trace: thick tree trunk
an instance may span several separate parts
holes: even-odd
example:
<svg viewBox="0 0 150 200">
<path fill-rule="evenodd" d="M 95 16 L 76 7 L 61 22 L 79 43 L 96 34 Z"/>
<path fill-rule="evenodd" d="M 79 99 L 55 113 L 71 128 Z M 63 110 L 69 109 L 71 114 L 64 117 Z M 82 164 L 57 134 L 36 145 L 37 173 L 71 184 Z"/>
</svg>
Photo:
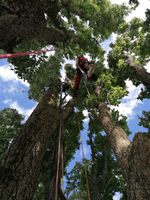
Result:
<svg viewBox="0 0 150 200">
<path fill-rule="evenodd" d="M 128 163 L 128 149 L 130 145 L 130 141 L 129 141 L 127 136 L 123 129 L 118 126 L 116 126 L 112 119 L 111 115 L 107 106 L 103 103 L 102 102 L 99 106 L 99 118 L 102 125 L 106 131 L 113 150 L 120 166 L 122 169 L 125 176 L 126 176 L 127 167 Z"/>
<path fill-rule="evenodd" d="M 51 135 L 54 129 L 57 127 L 59 115 L 57 105 L 57 98 L 59 90 L 59 87 L 56 87 L 52 90 L 47 92 L 41 100 L 27 121 L 22 129 L 21 133 L 15 138 L 7 153 L 3 158 L 1 162 L 0 169 L 0 199 L 5 200 L 28 200 L 32 199 L 34 193 L 37 186 L 37 183 L 40 170 L 44 154 Z M 72 111 L 72 107 L 67 107 L 65 117 Z M 69 102 L 69 106 L 73 106 L 71 102 Z"/>
<path fill-rule="evenodd" d="M 144 134 L 145 133 L 140 133 L 135 136 L 132 144 L 131 149 L 129 153 L 128 160 L 128 164 L 127 183 L 127 188 L 128 200 L 146 200 L 150 199 L 150 135 Z"/>
<path fill-rule="evenodd" d="M 60 88 L 55 88 L 52 92 L 48 91 L 37 106 L 25 124 L 20 134 L 14 140 L 8 152 L 4 157 L 1 163 L 0 170 L 0 179 L 1 177 L 0 186 L 0 199 L 7 200 L 31 200 L 37 185 L 37 181 L 39 174 L 42 161 L 47 145 L 53 130 L 56 128 L 58 119 L 57 98 L 58 93 Z"/>
<path fill-rule="evenodd" d="M 150 147 L 150 135 L 146 134 L 137 134 L 134 139 L 132 143 L 128 140 L 127 136 L 123 129 L 118 126 L 116 126 L 111 117 L 111 115 L 108 108 L 105 104 L 100 104 L 99 107 L 99 119 L 101 124 L 102 124 L 108 135 L 109 140 L 115 155 L 116 155 L 117 160 L 123 172 L 125 179 L 127 182 L 127 188 L 128 200 L 146 200 L 150 199 Z"/>
</svg>

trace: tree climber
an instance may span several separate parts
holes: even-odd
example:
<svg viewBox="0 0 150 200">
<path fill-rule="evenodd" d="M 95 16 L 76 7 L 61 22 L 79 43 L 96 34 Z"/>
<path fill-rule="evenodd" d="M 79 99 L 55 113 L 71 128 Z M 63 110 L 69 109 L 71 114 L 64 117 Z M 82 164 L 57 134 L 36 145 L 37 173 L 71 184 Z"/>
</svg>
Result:
<svg viewBox="0 0 150 200">
<path fill-rule="evenodd" d="M 78 90 L 79 90 L 80 83 L 82 78 L 83 73 L 84 74 L 86 75 L 86 79 L 89 80 L 90 80 L 92 73 L 93 75 L 94 69 L 94 62 L 92 61 L 88 61 L 88 59 L 83 56 L 79 56 L 78 58 L 77 56 L 76 62 L 76 66 L 77 72 L 74 83 L 73 91 L 74 95 L 76 95 Z"/>
<path fill-rule="evenodd" d="M 66 80 L 63 85 L 63 92 L 64 92 L 69 89 L 70 85 L 73 89 L 73 95 L 77 95 L 77 91 L 79 90 L 80 83 L 83 75 L 85 75 L 87 80 L 89 80 L 90 79 L 92 74 L 93 74 L 94 68 L 94 62 L 92 61 L 88 61 L 88 59 L 83 56 L 79 56 L 78 58 L 77 56 L 76 63 L 76 67 L 77 73 L 73 81 L 70 81 L 66 76 Z"/>
</svg>

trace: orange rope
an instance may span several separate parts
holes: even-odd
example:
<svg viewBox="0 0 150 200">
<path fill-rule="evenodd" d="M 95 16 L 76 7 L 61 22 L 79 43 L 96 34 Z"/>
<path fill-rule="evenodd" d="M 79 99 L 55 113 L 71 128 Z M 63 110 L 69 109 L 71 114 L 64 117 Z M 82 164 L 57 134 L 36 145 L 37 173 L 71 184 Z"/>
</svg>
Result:
<svg viewBox="0 0 150 200">
<path fill-rule="evenodd" d="M 58 144 L 57 160 L 57 168 L 56 175 L 55 190 L 55 200 L 59 199 L 58 198 L 58 185 L 59 171 L 60 157 L 61 142 L 61 132 L 62 124 L 62 120 L 60 119 L 59 133 Z"/>
<path fill-rule="evenodd" d="M 55 191 L 55 200 L 57 200 L 58 194 L 58 184 L 59 170 L 60 156 L 60 146 L 61 132 L 61 121 L 60 119 L 59 133 L 58 145 L 57 160 L 57 167 L 56 176 Z"/>
</svg>

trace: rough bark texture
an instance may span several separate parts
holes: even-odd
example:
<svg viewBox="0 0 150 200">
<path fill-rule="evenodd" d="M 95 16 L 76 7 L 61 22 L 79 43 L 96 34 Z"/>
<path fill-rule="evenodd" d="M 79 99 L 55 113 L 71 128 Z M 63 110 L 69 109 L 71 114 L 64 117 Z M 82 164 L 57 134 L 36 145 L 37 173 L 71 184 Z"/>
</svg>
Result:
<svg viewBox="0 0 150 200">
<path fill-rule="evenodd" d="M 55 91 L 48 91 L 37 106 L 25 124 L 20 134 L 14 140 L 7 154 L 3 157 L 0 168 L 0 178 L 1 176 L 0 185 L 0 199 L 5 200 L 31 200 L 37 185 L 37 181 L 39 174 L 42 161 L 47 145 L 53 130 L 57 127 L 58 115 L 57 103 L 56 101 L 59 88 L 55 88 Z"/>
<path fill-rule="evenodd" d="M 57 26 L 57 16 L 60 9 L 59 1 L 38 1 L 40 0 L 34 1 L 36 0 L 30 1 L 13 1 L 10 0 L 6 1 L 7 5 L 5 6 L 1 3 L 0 12 L 0 49 L 3 49 L 9 52 L 11 52 L 16 45 L 22 42 L 22 41 L 27 42 L 33 39 L 43 43 L 45 45 L 51 44 L 54 45 L 58 42 L 63 42 L 68 36 L 62 29 L 62 28 Z M 48 23 L 46 18 L 45 16 L 45 12 L 51 19 L 53 24 L 50 28 L 47 24 Z"/>
<path fill-rule="evenodd" d="M 128 171 L 127 186 L 128 200 L 146 200 L 150 199 L 150 135 L 144 134 L 145 133 L 140 133 L 135 136 L 133 142 L 131 146 L 130 152 L 128 158 L 128 164 L 129 162 Z"/>
<path fill-rule="evenodd" d="M 127 137 L 126 133 L 119 127 L 115 125 L 111 117 L 109 110 L 105 104 L 100 104 L 99 109 L 99 118 L 101 123 L 105 129 L 108 135 L 110 143 L 115 154 L 118 162 L 124 174 L 125 178 L 127 182 L 127 188 L 128 200 L 146 200 L 150 199 L 150 147 L 150 135 L 145 133 L 146 134 L 143 133 L 137 134 L 134 138 L 133 142 L 130 142 Z"/>
<path fill-rule="evenodd" d="M 133 60 L 132 56 L 128 56 L 128 60 L 129 66 L 130 67 L 133 72 L 134 70 L 135 75 L 138 80 L 142 81 L 142 83 L 148 85 L 146 84 L 150 85 L 150 73 L 148 73 L 144 67 L 140 65 L 135 64 Z"/>
<path fill-rule="evenodd" d="M 110 143 L 117 159 L 119 164 L 122 169 L 123 172 L 126 177 L 127 173 L 128 157 L 128 149 L 130 145 L 130 141 L 129 141 L 127 136 L 123 129 L 118 126 L 116 126 L 112 119 L 111 115 L 107 106 L 105 105 L 107 104 L 100 104 L 99 107 L 99 118 L 102 125 L 106 131 L 108 135 Z"/>
<path fill-rule="evenodd" d="M 53 130 L 58 126 L 58 122 L 59 114 L 57 106 L 57 96 L 60 89 L 56 87 L 54 91 L 48 91 L 37 106 L 30 117 L 25 124 L 20 134 L 14 140 L 8 152 L 2 160 L 0 168 L 0 199 L 5 200 L 30 200 L 33 196 L 36 188 L 42 162 L 45 151 L 51 135 Z M 66 106 L 66 111 L 64 116 L 64 120 L 66 120 L 68 116 L 72 113 L 74 102 L 70 101 Z"/>
</svg>

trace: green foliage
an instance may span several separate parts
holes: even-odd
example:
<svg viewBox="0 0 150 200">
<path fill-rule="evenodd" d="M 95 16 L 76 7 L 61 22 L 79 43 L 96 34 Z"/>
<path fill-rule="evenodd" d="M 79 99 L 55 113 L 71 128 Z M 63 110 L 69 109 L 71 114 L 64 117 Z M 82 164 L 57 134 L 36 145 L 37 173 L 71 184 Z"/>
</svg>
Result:
<svg viewBox="0 0 150 200">
<path fill-rule="evenodd" d="M 117 29 L 118 24 L 122 23 L 123 21 L 123 17 L 126 13 L 127 15 L 127 7 L 126 7 L 123 5 L 120 6 L 116 5 L 112 5 L 109 0 L 103 0 L 101 1 L 84 1 L 84 3 L 81 1 L 72 1 L 71 8 L 72 9 L 74 13 L 76 13 L 85 24 L 86 26 L 86 22 L 89 21 L 89 27 L 93 29 L 93 32 L 94 36 L 98 36 L 101 34 L 102 39 L 105 39 L 109 37 L 110 33 L 114 31 L 114 33 Z"/>
<path fill-rule="evenodd" d="M 83 127 L 82 122 L 84 118 L 83 114 L 80 112 L 76 112 L 78 113 L 74 113 L 74 115 L 70 117 L 66 123 L 65 124 L 64 142 L 65 152 L 65 166 L 67 166 L 72 158 L 76 150 L 79 149 L 79 145 L 80 145 L 79 141 L 80 137 L 80 130 L 83 130 Z"/>
<path fill-rule="evenodd" d="M 143 116 L 138 118 L 140 119 L 139 125 L 144 127 L 148 129 L 148 132 L 150 132 L 150 111 L 146 112 L 147 111 L 143 111 Z"/>
<path fill-rule="evenodd" d="M 9 61 L 11 64 L 12 69 L 13 69 L 18 76 L 20 78 L 26 80 L 30 82 L 32 80 L 32 76 L 36 70 L 38 66 L 44 62 L 46 62 L 45 61 L 47 57 L 45 54 L 46 53 L 43 53 L 39 55 L 26 56 L 9 59 Z M 25 52 L 37 50 L 41 50 L 42 46 L 43 47 L 40 43 L 35 40 L 31 40 L 33 41 L 29 41 L 29 43 L 25 42 L 20 43 L 22 44 L 17 45 L 15 49 L 14 48 L 14 52 Z"/>
<path fill-rule="evenodd" d="M 44 91 L 45 91 L 50 88 L 56 87 L 59 82 L 60 78 L 60 65 L 61 59 L 56 55 L 52 56 L 50 56 L 50 58 L 46 61 L 41 64 L 36 70 L 32 77 L 32 79 L 30 82 L 30 97 L 34 98 L 35 100 L 39 100 Z"/>
<path fill-rule="evenodd" d="M 76 71 L 71 64 L 66 64 L 64 68 L 65 68 L 66 74 L 67 77 L 71 80 L 73 80 L 75 75 Z"/>
<path fill-rule="evenodd" d="M 82 54 L 88 53 L 93 57 L 95 57 L 102 58 L 103 54 L 104 53 L 99 44 L 105 39 L 109 37 L 111 33 L 117 31 L 119 25 L 124 21 L 124 17 L 128 12 L 128 10 L 126 6 L 122 5 L 120 6 L 116 5 L 112 5 L 110 1 L 109 0 L 95 1 L 77 1 L 75 0 L 70 2 L 69 6 L 69 10 L 67 13 L 65 9 L 63 9 L 61 13 L 64 18 L 65 19 L 63 24 L 66 29 L 70 31 L 74 36 L 74 33 L 79 40 L 78 39 L 75 46 L 74 44 L 76 43 L 69 41 L 65 43 L 63 47 L 64 55 L 68 58 L 73 59 L 74 56 Z"/>
<path fill-rule="evenodd" d="M 67 175 L 67 186 L 65 191 L 66 195 L 69 200 L 73 200 L 77 199 L 82 200 L 80 199 L 86 200 L 88 197 L 86 189 L 86 186 L 85 173 L 83 164 L 79 162 L 76 162 L 75 166 L 74 167 Z M 85 166 L 88 166 L 90 162 L 88 160 L 84 160 Z"/>
<path fill-rule="evenodd" d="M 101 73 L 101 75 L 100 75 L 98 80 L 97 81 L 97 82 L 101 87 L 100 93 L 101 101 L 106 102 L 112 105 L 118 105 L 120 103 L 120 99 L 126 95 L 127 93 L 127 92 L 123 87 L 119 86 L 117 86 L 115 76 L 114 78 L 110 72 L 104 72 L 106 73 Z"/>
<path fill-rule="evenodd" d="M 134 63 L 138 65 L 144 66 L 148 63 L 149 59 L 149 54 L 150 56 L 148 44 L 149 44 L 149 34 L 145 29 L 148 25 L 144 26 L 145 22 L 144 23 L 141 19 L 135 18 L 129 23 L 124 23 L 119 26 L 120 36 L 117 37 L 115 44 L 111 45 L 112 49 L 109 54 L 108 56 L 108 60 L 109 66 L 111 70 L 112 75 L 114 76 L 116 80 L 116 84 L 120 86 L 125 87 L 125 80 L 129 79 L 137 86 L 141 84 L 141 83 L 144 83 L 136 77 L 134 72 L 129 66 L 127 55 L 132 55 L 134 59 Z M 139 98 L 143 98 L 148 97 L 149 90 L 149 86 L 145 84 L 145 88 L 143 92 L 141 94 Z"/>
<path fill-rule="evenodd" d="M 128 126 L 127 121 L 127 117 L 122 115 L 120 115 L 118 111 L 112 110 L 112 115 L 113 119 L 116 123 L 116 124 L 122 128 L 128 136 L 129 135 L 131 134 L 131 133 Z"/>
<path fill-rule="evenodd" d="M 6 152 L 9 147 L 9 146 L 13 139 L 19 132 L 22 125 L 21 124 L 21 120 L 23 120 L 23 116 L 19 114 L 17 110 L 8 108 L 7 108 L 0 111 L 0 143 L 0 156 L 1 158 L 2 154 Z"/>
<path fill-rule="evenodd" d="M 111 152 L 107 137 L 106 136 L 102 136 L 99 134 L 94 136 L 93 134 L 92 138 L 93 142 L 89 140 L 87 144 L 91 146 L 91 149 L 94 145 L 94 151 L 92 152 L 92 156 L 91 160 L 84 160 L 83 163 L 76 162 L 76 163 L 73 169 L 67 175 L 67 186 L 65 192 L 69 200 L 72 200 L 78 198 L 79 200 L 86 199 L 87 199 L 87 186 L 85 173 L 85 169 L 86 167 L 88 177 L 89 187 L 90 192 L 91 200 L 106 199 L 104 200 L 110 199 L 110 200 L 114 197 L 113 196 L 116 191 L 124 191 L 125 193 L 125 184 L 124 186 L 122 175 L 121 176 L 120 171 L 117 167 L 116 161 L 113 156 Z M 89 138 L 91 137 L 90 135 Z"/>
<path fill-rule="evenodd" d="M 139 1 L 137 0 L 129 0 L 129 3 L 132 4 L 132 3 L 135 4 L 136 8 L 139 4 Z"/>
<path fill-rule="evenodd" d="M 146 17 L 146 19 L 144 23 L 144 29 L 147 31 L 149 31 L 150 27 L 150 9 L 147 9 L 145 13 Z"/>
</svg>

